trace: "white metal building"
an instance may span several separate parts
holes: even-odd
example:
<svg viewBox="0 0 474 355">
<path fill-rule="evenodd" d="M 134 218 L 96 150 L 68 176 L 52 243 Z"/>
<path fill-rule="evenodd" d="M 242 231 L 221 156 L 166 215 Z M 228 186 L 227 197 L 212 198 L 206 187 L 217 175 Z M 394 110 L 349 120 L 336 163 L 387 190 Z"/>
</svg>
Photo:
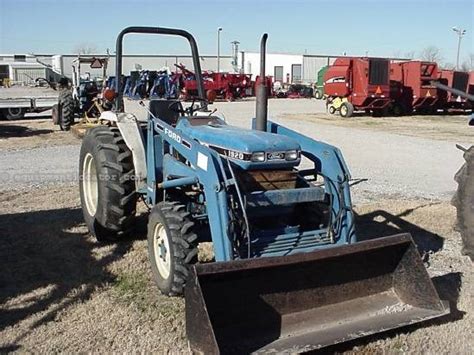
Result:
<svg viewBox="0 0 474 355">
<path fill-rule="evenodd" d="M 192 56 L 176 55 L 123 55 L 123 74 L 128 75 L 131 71 L 142 70 L 158 70 L 164 67 L 168 67 L 173 71 L 176 69 L 174 64 L 182 64 L 193 71 Z M 77 55 L 56 55 L 52 57 L 52 67 L 54 71 L 68 77 L 72 76 L 72 61 L 77 58 Z M 201 56 L 201 64 L 202 70 L 213 71 L 217 70 L 217 56 Z M 232 58 L 229 56 L 220 56 L 220 70 L 229 72 L 233 70 L 231 64 Z M 115 56 L 110 56 L 107 68 L 107 76 L 115 76 Z M 102 75 L 102 69 L 88 69 L 84 67 L 81 69 L 81 73 L 90 72 L 91 77 Z M 108 56 L 103 54 L 95 55 L 84 55 L 80 57 L 92 57 L 103 58 Z"/>
<path fill-rule="evenodd" d="M 282 54 L 267 53 L 266 58 L 266 76 L 274 76 L 274 81 L 289 83 L 290 82 L 300 82 L 302 79 L 302 71 L 303 57 L 302 55 Z M 250 52 L 241 52 L 241 55 L 239 59 L 239 65 L 242 71 L 247 74 L 252 74 L 253 79 L 260 74 L 260 53 Z"/>
</svg>

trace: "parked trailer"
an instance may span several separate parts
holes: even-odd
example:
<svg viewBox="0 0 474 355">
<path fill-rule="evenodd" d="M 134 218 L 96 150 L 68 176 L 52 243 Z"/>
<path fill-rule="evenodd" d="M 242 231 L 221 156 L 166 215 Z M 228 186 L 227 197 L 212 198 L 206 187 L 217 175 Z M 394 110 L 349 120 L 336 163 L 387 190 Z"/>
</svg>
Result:
<svg viewBox="0 0 474 355">
<path fill-rule="evenodd" d="M 467 72 L 451 70 L 440 70 L 438 77 L 440 83 L 447 86 L 458 90 L 467 94 L 468 90 L 469 78 L 470 74 Z M 444 92 L 443 95 L 446 102 L 444 109 L 447 110 L 451 109 L 458 110 L 463 110 L 471 108 L 472 105 L 463 97 L 452 92 Z"/>
<path fill-rule="evenodd" d="M 387 109 L 390 103 L 390 94 L 389 71 L 390 63 L 388 59 L 378 58 L 338 58 L 328 69 L 324 76 L 324 87 L 325 93 L 328 97 L 327 102 L 328 110 L 332 114 L 339 110 L 341 117 L 351 117 L 354 111 L 359 111 L 363 110 L 370 112 L 374 115 L 382 115 Z"/>
<path fill-rule="evenodd" d="M 390 70 L 390 96 L 392 101 L 391 106 L 394 115 L 411 114 L 414 110 L 418 113 L 431 113 L 444 106 L 444 101 L 445 95 L 439 94 L 437 88 L 431 84 L 431 81 L 436 80 L 438 76 L 438 67 L 436 63 L 424 61 L 409 61 L 401 62 L 391 63 Z"/>
<path fill-rule="evenodd" d="M 49 110 L 57 103 L 57 97 L 49 96 L 39 96 L 37 97 L 20 97 L 4 98 L 0 98 L 0 119 L 14 120 L 23 118 L 26 113 L 38 113 Z"/>
</svg>

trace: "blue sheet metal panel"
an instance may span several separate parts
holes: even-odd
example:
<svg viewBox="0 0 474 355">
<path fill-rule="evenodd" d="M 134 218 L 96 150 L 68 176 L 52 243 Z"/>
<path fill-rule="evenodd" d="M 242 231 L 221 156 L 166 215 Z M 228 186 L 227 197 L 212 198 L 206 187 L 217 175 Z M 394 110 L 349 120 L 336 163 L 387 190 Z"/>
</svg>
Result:
<svg viewBox="0 0 474 355">
<path fill-rule="evenodd" d="M 323 188 L 317 187 L 308 187 L 310 188 L 289 189 L 273 190 L 253 192 L 253 193 L 246 195 L 246 199 L 248 207 L 269 207 L 276 205 L 294 204 L 296 203 L 324 201 L 326 196 Z"/>
<path fill-rule="evenodd" d="M 272 168 L 275 169 L 296 167 L 300 162 L 300 158 L 290 161 L 284 159 L 270 160 L 267 159 L 263 162 L 255 162 L 250 160 L 252 153 L 265 151 L 266 155 L 273 153 L 279 153 L 291 151 L 299 151 L 300 147 L 297 142 L 287 137 L 258 131 L 229 126 L 224 123 L 220 124 L 213 124 L 191 125 L 187 117 L 182 117 L 178 122 L 176 129 L 187 134 L 191 135 L 201 143 L 209 146 L 224 156 L 228 157 L 234 164 L 245 170 Z M 197 118 L 193 120 L 200 120 L 203 118 Z"/>
<path fill-rule="evenodd" d="M 192 126 L 187 119 L 181 119 L 176 127 L 176 129 L 188 135 L 191 135 L 202 143 L 213 145 L 246 153 L 250 153 L 262 151 L 278 151 L 299 150 L 300 146 L 297 141 L 290 137 L 264 132 L 227 125 L 208 125 Z"/>
</svg>

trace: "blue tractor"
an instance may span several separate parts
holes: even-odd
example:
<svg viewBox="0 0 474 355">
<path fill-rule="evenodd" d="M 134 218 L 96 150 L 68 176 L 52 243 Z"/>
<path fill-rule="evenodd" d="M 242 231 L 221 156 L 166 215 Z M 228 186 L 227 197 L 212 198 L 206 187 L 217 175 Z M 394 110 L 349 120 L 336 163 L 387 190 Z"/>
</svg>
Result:
<svg viewBox="0 0 474 355">
<path fill-rule="evenodd" d="M 197 45 L 192 35 L 183 30 L 151 27 L 128 27 L 118 35 L 116 47 L 116 77 L 122 76 L 122 42 L 125 35 L 131 33 L 149 33 L 184 37 L 190 43 L 199 94 L 186 107 L 177 99 L 149 100 L 148 117 L 142 120 L 124 111 L 124 103 L 119 82 L 114 108 L 100 116 L 105 125 L 90 129 L 83 140 L 80 156 L 80 192 L 84 218 L 91 233 L 100 241 L 117 241 L 133 229 L 137 200 L 141 199 L 151 206 L 148 222 L 148 246 L 150 262 L 155 281 L 162 293 L 171 296 L 185 293 L 187 334 L 192 350 L 206 353 L 268 351 L 307 351 L 443 315 L 450 310 L 439 298 L 428 276 L 410 236 L 405 234 L 359 242 L 356 234 L 350 194 L 350 175 L 340 150 L 267 120 L 267 89 L 263 81 L 257 88 L 256 118 L 249 129 L 237 128 L 228 124 L 209 110 L 204 88 Z M 198 262 L 198 245 L 204 242 L 213 242 L 213 262 Z M 261 77 L 265 76 L 266 33 L 261 41 Z"/>
</svg>

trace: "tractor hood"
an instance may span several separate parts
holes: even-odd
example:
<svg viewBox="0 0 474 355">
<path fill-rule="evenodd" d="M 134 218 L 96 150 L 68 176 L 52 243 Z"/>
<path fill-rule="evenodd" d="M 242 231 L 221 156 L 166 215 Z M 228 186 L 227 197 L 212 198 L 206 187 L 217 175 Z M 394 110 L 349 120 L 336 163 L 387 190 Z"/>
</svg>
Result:
<svg viewBox="0 0 474 355">
<path fill-rule="evenodd" d="M 193 118 L 191 123 L 187 118 L 181 118 L 177 125 L 176 129 L 181 131 L 185 134 L 217 151 L 219 154 L 227 156 L 234 162 L 244 168 L 290 167 L 298 165 L 300 161 L 300 153 L 301 147 L 297 141 L 288 137 L 271 133 L 237 127 L 228 125 L 223 121 L 216 117 L 207 117 L 203 119 L 199 118 Z"/>
</svg>

